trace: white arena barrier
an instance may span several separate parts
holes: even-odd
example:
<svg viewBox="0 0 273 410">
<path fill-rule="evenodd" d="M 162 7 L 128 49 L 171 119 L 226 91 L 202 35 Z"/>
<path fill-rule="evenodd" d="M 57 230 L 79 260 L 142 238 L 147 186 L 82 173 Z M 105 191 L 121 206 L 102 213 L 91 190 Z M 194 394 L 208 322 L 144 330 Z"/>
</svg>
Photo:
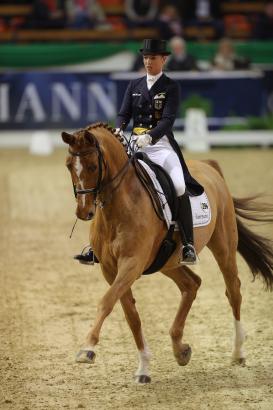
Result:
<svg viewBox="0 0 273 410">
<path fill-rule="evenodd" d="M 47 131 L 36 131 L 32 133 L 30 143 L 29 150 L 31 154 L 38 155 L 48 155 L 52 154 L 53 150 L 53 144 L 52 139 L 49 132 Z"/>
<path fill-rule="evenodd" d="M 190 151 L 201 152 L 205 152 L 209 150 L 208 133 L 208 124 L 206 114 L 202 109 L 191 108 L 186 111 L 185 122 L 185 131 L 184 140 L 185 148 Z"/>
</svg>

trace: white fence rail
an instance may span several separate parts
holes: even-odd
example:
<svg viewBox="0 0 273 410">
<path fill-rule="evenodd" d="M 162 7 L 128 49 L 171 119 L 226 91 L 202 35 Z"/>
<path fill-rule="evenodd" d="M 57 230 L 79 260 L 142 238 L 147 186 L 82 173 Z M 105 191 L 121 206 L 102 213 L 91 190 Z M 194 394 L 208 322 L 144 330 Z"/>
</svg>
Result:
<svg viewBox="0 0 273 410">
<path fill-rule="evenodd" d="M 218 131 L 210 131 L 207 135 L 207 140 L 208 146 L 248 146 L 255 145 L 264 147 L 273 146 L 273 131 L 242 131 L 238 132 Z M 37 135 L 37 131 L 27 131 L 24 130 L 20 131 L 1 131 L 0 136 L 0 148 L 24 148 L 29 147 L 34 136 Z M 48 136 L 54 147 L 56 147 L 64 145 L 61 138 L 61 134 L 62 130 L 55 130 L 53 131 L 48 131 Z M 187 135 L 183 132 L 175 132 L 175 136 L 180 146 L 187 148 L 190 147 L 190 141 L 187 140 Z"/>
</svg>

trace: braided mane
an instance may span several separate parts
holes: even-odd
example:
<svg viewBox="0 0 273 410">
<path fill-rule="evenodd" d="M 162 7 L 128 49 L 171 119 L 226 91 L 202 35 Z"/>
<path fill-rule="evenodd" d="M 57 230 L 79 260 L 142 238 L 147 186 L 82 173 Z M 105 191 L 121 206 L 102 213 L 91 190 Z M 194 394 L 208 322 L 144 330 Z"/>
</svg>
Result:
<svg viewBox="0 0 273 410">
<path fill-rule="evenodd" d="M 111 132 L 112 135 L 120 141 L 123 146 L 125 141 L 123 137 L 118 134 L 115 134 L 114 131 L 115 130 L 113 127 L 106 123 L 100 122 L 98 122 L 87 126 L 85 129 L 89 131 L 90 131 L 93 129 L 99 128 L 103 128 Z"/>
</svg>

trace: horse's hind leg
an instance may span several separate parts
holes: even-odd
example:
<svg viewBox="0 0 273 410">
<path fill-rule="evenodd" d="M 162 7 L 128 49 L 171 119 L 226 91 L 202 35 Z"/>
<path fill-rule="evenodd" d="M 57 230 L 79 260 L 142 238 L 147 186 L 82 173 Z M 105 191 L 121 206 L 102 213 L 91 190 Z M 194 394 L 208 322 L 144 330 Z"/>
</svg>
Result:
<svg viewBox="0 0 273 410">
<path fill-rule="evenodd" d="M 201 278 L 191 271 L 187 266 L 183 266 L 176 269 L 167 271 L 163 271 L 164 274 L 172 279 L 176 283 L 179 288 L 181 292 L 181 299 L 179 307 L 175 318 L 170 330 L 170 335 L 172 340 L 173 352 L 176 359 L 179 365 L 186 365 L 190 361 L 191 355 L 191 349 L 189 345 L 182 343 L 183 331 L 185 324 L 186 319 L 197 293 L 197 291 L 201 284 Z"/>
<path fill-rule="evenodd" d="M 233 312 L 235 333 L 232 357 L 233 362 L 244 365 L 245 363 L 245 354 L 242 347 L 246 337 L 243 327 L 242 328 L 240 313 L 242 298 L 240 290 L 241 283 L 238 274 L 238 270 L 236 260 L 236 242 L 234 238 L 234 234 L 229 237 L 233 239 L 229 242 L 227 238 L 225 238 L 225 229 L 221 229 L 221 233 L 218 238 L 215 234 L 208 246 L 211 249 L 223 275 L 226 287 L 226 291 L 225 293 L 231 306 Z"/>
<path fill-rule="evenodd" d="M 126 319 L 130 327 L 134 337 L 139 353 L 139 365 L 137 370 L 135 374 L 135 382 L 143 384 L 151 382 L 151 379 L 149 375 L 149 365 L 151 354 L 147 344 L 146 343 L 142 331 L 140 318 L 135 305 L 135 300 L 132 293 L 131 289 L 122 296 L 120 300 L 125 314 Z"/>
<path fill-rule="evenodd" d="M 225 267 L 221 268 L 224 278 L 226 286 L 226 291 L 225 293 L 228 299 L 232 309 L 234 318 L 234 326 L 235 332 L 233 350 L 232 354 L 232 358 L 233 362 L 243 365 L 245 364 L 245 354 L 243 348 L 243 344 L 245 340 L 246 336 L 245 332 L 241 323 L 240 311 L 241 307 L 242 298 L 240 290 L 241 283 L 238 274 L 238 270 L 236 261 L 236 257 L 234 254 L 232 258 L 231 256 L 228 263 Z"/>
</svg>

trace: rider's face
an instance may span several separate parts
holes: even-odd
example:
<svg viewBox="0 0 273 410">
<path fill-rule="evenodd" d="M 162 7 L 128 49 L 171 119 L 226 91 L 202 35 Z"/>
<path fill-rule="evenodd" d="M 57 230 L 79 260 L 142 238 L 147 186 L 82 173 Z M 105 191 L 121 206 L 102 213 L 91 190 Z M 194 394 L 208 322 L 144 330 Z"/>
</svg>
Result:
<svg viewBox="0 0 273 410">
<path fill-rule="evenodd" d="M 155 75 L 159 74 L 162 70 L 167 58 L 166 56 L 158 55 L 144 55 L 143 58 L 145 68 L 147 73 L 151 75 Z"/>
</svg>

